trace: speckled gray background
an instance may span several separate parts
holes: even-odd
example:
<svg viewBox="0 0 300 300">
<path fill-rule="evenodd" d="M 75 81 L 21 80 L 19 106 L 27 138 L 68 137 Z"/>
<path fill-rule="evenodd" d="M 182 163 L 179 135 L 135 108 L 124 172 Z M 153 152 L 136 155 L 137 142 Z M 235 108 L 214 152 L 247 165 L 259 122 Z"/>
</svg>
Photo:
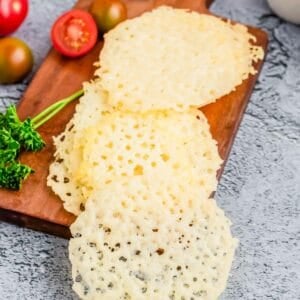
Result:
<svg viewBox="0 0 300 300">
<path fill-rule="evenodd" d="M 226 300 L 244 300 L 261 299 L 300 300 L 300 142 L 300 26 L 293 25 L 280 20 L 272 14 L 264 0 L 216 0 L 212 7 L 214 13 L 249 24 L 263 28 L 269 33 L 270 39 L 269 51 L 264 67 L 239 131 L 217 193 L 217 199 L 233 222 L 233 231 L 240 241 L 228 287 L 221 299 Z M 60 300 L 77 299 L 71 290 L 70 266 L 68 260 L 67 241 L 65 240 L 0 222 L 0 300 L 21 300 L 25 299 L 46 300 Z M 22 28 L 15 34 L 28 42 L 34 50 L 36 70 L 49 48 L 49 30 L 52 23 L 58 15 L 72 5 L 73 0 L 57 0 L 45 1 L 31 0 L 30 14 Z M 31 79 L 27 78 L 22 84 L 0 87 L 0 109 L 2 110 L 10 103 L 16 103 Z"/>
</svg>

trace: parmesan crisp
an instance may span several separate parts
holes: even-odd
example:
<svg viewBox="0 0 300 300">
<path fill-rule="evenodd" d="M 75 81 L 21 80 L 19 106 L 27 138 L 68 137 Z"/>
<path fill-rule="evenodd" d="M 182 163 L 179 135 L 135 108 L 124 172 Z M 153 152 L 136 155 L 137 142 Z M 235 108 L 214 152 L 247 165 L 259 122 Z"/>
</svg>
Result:
<svg viewBox="0 0 300 300">
<path fill-rule="evenodd" d="M 218 298 L 226 286 L 237 242 L 231 235 L 229 220 L 211 197 L 217 186 L 217 172 L 222 163 L 216 142 L 212 137 L 206 117 L 196 108 L 212 102 L 234 90 L 245 79 L 256 72 L 252 64 L 263 57 L 263 49 L 251 44 L 255 40 L 245 26 L 232 24 L 215 17 L 185 10 L 161 7 L 134 19 L 125 21 L 106 34 L 104 46 L 100 56 L 100 66 L 96 73 L 97 79 L 84 85 L 84 94 L 76 108 L 76 112 L 63 133 L 53 139 L 56 149 L 54 161 L 51 165 L 47 183 L 62 200 L 66 210 L 78 216 L 71 228 L 72 238 L 69 245 L 69 255 L 72 266 L 73 288 L 80 298 L 86 300 L 110 299 L 141 300 L 214 300 Z"/>
<path fill-rule="evenodd" d="M 252 63 L 263 58 L 263 49 L 251 43 L 256 41 L 254 36 L 249 33 L 246 26 L 231 23 L 210 15 L 162 6 L 139 17 L 123 22 L 104 36 L 104 46 L 100 54 L 100 67 L 95 74 L 101 78 L 103 86 L 109 93 L 109 103 L 119 109 L 139 112 L 156 109 L 171 109 L 183 111 L 191 106 L 200 107 L 215 101 L 219 98 L 231 92 L 251 74 L 256 73 Z"/>
<path fill-rule="evenodd" d="M 127 182 L 119 181 L 106 186 L 100 191 L 95 192 L 87 201 L 86 209 L 77 219 L 71 227 L 73 237 L 70 241 L 69 254 L 72 265 L 73 287 L 77 294 L 83 299 L 89 300 L 106 299 L 130 299 L 134 300 L 153 299 L 161 300 L 168 299 L 195 299 L 210 300 L 217 299 L 225 288 L 237 242 L 232 236 L 230 230 L 230 222 L 224 215 L 223 211 L 218 207 L 213 199 L 193 199 L 197 192 L 191 188 L 187 190 L 185 195 L 179 197 L 165 192 L 163 187 L 157 190 L 146 181 L 139 177 Z"/>
</svg>

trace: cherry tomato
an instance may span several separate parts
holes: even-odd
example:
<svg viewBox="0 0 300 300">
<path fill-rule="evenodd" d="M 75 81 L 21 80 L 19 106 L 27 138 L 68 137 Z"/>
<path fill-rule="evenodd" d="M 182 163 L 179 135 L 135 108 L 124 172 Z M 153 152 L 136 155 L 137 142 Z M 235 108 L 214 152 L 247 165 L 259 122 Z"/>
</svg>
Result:
<svg viewBox="0 0 300 300">
<path fill-rule="evenodd" d="M 84 55 L 92 49 L 96 43 L 97 39 L 97 28 L 96 24 L 91 15 L 87 12 L 82 10 L 75 9 L 69 11 L 65 13 L 57 19 L 52 28 L 51 33 L 51 39 L 54 47 L 57 51 L 66 56 L 71 57 L 76 57 Z"/>
<path fill-rule="evenodd" d="M 22 79 L 31 71 L 33 64 L 33 56 L 31 51 L 27 44 L 19 39 L 10 37 L 0 39 L 0 83 L 5 84 L 10 83 L 14 83 Z"/>
<path fill-rule="evenodd" d="M 101 33 L 105 33 L 127 18 L 127 9 L 125 5 L 122 1 L 118 0 L 94 0 L 90 8 L 90 11 L 94 18 L 97 24 L 98 28 Z"/>
<path fill-rule="evenodd" d="M 22 23 L 27 15 L 28 9 L 28 1 L 26 0 L 0 0 L 0 36 L 8 35 L 9 34 L 15 31 Z"/>
</svg>

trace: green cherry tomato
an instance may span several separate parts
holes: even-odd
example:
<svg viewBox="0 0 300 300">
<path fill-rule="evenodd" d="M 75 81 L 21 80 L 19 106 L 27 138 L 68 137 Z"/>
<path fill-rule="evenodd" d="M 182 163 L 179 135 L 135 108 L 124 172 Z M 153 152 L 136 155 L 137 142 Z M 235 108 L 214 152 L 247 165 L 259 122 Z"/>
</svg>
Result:
<svg viewBox="0 0 300 300">
<path fill-rule="evenodd" d="M 90 8 L 90 13 L 92 14 L 100 32 L 104 33 L 115 27 L 119 23 L 123 21 L 127 18 L 127 9 L 125 5 L 122 1 L 118 0 L 94 0 Z"/>
<path fill-rule="evenodd" d="M 31 71 L 33 64 L 33 56 L 31 51 L 27 44 L 21 40 L 17 38 L 10 37 L 0 38 L 0 84 L 6 84 L 13 83 L 17 82 L 21 80 Z"/>
</svg>

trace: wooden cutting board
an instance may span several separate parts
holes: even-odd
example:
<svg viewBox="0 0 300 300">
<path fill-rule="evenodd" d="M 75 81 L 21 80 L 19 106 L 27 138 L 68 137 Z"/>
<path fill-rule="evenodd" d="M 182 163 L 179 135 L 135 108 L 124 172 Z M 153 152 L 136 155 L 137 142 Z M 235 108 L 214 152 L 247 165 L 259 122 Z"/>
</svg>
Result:
<svg viewBox="0 0 300 300">
<path fill-rule="evenodd" d="M 65 237 L 70 237 L 69 225 L 74 221 L 75 217 L 63 209 L 62 201 L 46 186 L 46 180 L 48 173 L 48 168 L 53 159 L 54 148 L 51 137 L 60 133 L 72 116 L 74 112 L 75 103 L 68 106 L 55 117 L 38 129 L 48 145 L 43 150 L 37 153 L 26 153 L 21 156 L 21 161 L 31 166 L 36 172 L 24 183 L 21 191 L 16 192 L 0 189 L 0 219 L 30 228 Z M 101 40 L 92 52 L 82 58 L 73 60 L 64 58 L 54 50 L 50 51 L 25 93 L 18 107 L 18 112 L 21 119 L 35 115 L 54 102 L 71 94 L 81 88 L 82 82 L 91 79 L 94 71 L 93 62 L 97 61 L 103 43 Z M 235 91 L 216 102 L 207 106 L 202 109 L 209 121 L 213 137 L 217 140 L 221 157 L 226 161 L 244 111 L 258 75 L 258 73 L 245 81 Z M 203 13 L 209 13 L 207 8 L 212 1 L 202 0 L 126 0 L 129 18 L 134 17 L 157 6 L 165 4 L 180 8 L 188 8 Z M 256 28 L 249 27 L 249 31 L 257 37 L 257 45 L 261 45 L 266 51 L 267 43 L 267 37 L 266 33 Z M 92 0 L 80 0 L 75 7 L 87 9 Z M 259 62 L 256 67 L 259 71 L 263 62 Z M 217 176 L 221 176 L 222 169 Z"/>
</svg>

